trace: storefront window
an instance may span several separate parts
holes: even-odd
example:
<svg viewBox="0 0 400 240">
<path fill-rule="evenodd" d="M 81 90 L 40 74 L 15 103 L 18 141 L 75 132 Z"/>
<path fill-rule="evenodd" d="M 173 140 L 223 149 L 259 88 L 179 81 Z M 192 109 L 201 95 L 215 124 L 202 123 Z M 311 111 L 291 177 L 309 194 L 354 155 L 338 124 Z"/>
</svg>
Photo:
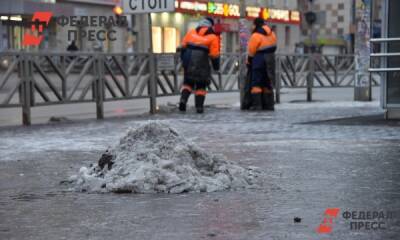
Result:
<svg viewBox="0 0 400 240">
<path fill-rule="evenodd" d="M 400 104 L 400 72 L 392 72 L 388 73 L 387 86 L 387 102 L 390 104 Z M 400 27 L 399 23 L 400 17 L 398 13 L 398 10 L 400 6 L 400 1 L 396 0 L 391 0 L 389 4 L 389 13 L 388 36 L 390 38 L 396 38 L 400 37 Z M 390 57 L 387 64 L 389 68 L 395 68 L 400 66 L 400 57 Z M 395 42 L 388 44 L 388 51 L 392 53 L 400 52 L 400 43 Z"/>
<path fill-rule="evenodd" d="M 16 26 L 12 28 L 13 34 L 11 39 L 10 40 L 12 43 L 13 41 L 13 49 L 22 49 L 22 41 L 23 31 L 23 27 L 19 26 Z"/>
<path fill-rule="evenodd" d="M 163 38 L 162 33 L 162 28 L 160 27 L 152 27 L 152 31 L 153 39 L 152 38 L 153 46 L 153 52 L 156 53 L 162 53 L 162 42 Z"/>
<path fill-rule="evenodd" d="M 177 29 L 175 28 L 166 27 L 165 29 L 164 27 L 164 52 L 167 53 L 175 53 L 178 45 L 176 44 L 179 42 L 178 37 L 179 37 Z"/>
<path fill-rule="evenodd" d="M 178 30 L 176 30 L 176 48 L 180 47 L 181 45 L 181 32 Z"/>
<path fill-rule="evenodd" d="M 153 49 L 154 53 L 175 53 L 178 46 L 179 48 L 180 45 L 180 32 L 176 28 L 170 27 L 152 27 L 153 39 Z"/>
</svg>

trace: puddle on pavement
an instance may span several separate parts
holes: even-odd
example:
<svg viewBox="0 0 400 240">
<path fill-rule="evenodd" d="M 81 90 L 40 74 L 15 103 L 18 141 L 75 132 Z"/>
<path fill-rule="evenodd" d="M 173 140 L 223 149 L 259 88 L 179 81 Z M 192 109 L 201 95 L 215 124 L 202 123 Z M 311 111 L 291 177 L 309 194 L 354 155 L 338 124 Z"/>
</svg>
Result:
<svg viewBox="0 0 400 240">
<path fill-rule="evenodd" d="M 28 202 L 32 202 L 38 200 L 43 200 L 51 198 L 62 195 L 66 195 L 62 192 L 60 193 L 50 192 L 48 193 L 42 194 L 26 193 L 22 193 L 10 196 L 11 199 L 15 201 Z"/>
</svg>

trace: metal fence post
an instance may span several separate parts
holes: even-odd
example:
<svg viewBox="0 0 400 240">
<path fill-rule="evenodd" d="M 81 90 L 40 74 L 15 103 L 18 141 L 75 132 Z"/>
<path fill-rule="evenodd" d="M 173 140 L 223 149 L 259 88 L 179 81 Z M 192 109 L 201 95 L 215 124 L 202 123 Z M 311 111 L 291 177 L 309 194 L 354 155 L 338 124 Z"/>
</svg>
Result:
<svg viewBox="0 0 400 240">
<path fill-rule="evenodd" d="M 173 73 L 174 81 L 174 92 L 175 94 L 179 94 L 178 78 L 178 74 L 176 68 Z"/>
<path fill-rule="evenodd" d="M 338 64 L 336 63 L 340 62 L 338 60 L 338 56 L 334 56 L 334 67 L 335 65 L 334 72 L 334 86 L 337 87 L 338 87 L 338 72 L 336 68 L 336 67 Z"/>
<path fill-rule="evenodd" d="M 293 81 L 295 86 L 298 85 L 297 74 L 297 70 L 296 65 L 297 67 L 297 61 L 298 59 L 296 55 L 295 55 L 291 58 L 293 59 L 292 64 L 293 62 Z"/>
<path fill-rule="evenodd" d="M 151 114 L 155 114 L 157 110 L 157 101 L 156 103 L 157 97 L 157 75 L 156 60 L 155 55 L 154 53 L 150 53 L 149 56 L 149 80 L 148 84 L 150 101 L 150 112 Z"/>
<path fill-rule="evenodd" d="M 69 58 L 65 56 L 60 56 L 60 60 L 61 66 L 60 66 L 62 74 L 63 74 L 61 85 L 61 89 L 62 93 L 63 101 L 65 101 L 67 97 L 67 84 L 66 67 L 66 58 Z"/>
<path fill-rule="evenodd" d="M 99 54 L 94 57 L 96 58 L 94 64 L 95 64 L 94 68 L 96 72 L 95 71 L 96 79 L 96 85 L 95 89 L 96 93 L 96 111 L 97 119 L 104 119 L 104 96 L 105 92 L 104 85 L 105 85 L 104 78 L 104 56 L 100 54 Z"/>
<path fill-rule="evenodd" d="M 179 94 L 178 78 L 178 74 L 179 70 L 178 67 L 179 59 L 179 55 L 175 55 L 175 67 L 173 72 L 174 82 L 174 92 L 175 94 Z"/>
<path fill-rule="evenodd" d="M 216 90 L 221 91 L 225 90 L 223 89 L 222 78 L 222 74 L 219 70 L 217 73 L 218 73 L 218 89 Z"/>
<path fill-rule="evenodd" d="M 125 97 L 129 97 L 130 95 L 130 85 L 129 78 L 131 74 L 131 72 L 129 72 L 129 63 L 128 65 L 129 59 L 133 59 L 134 62 L 134 56 L 130 54 L 129 53 L 127 57 L 126 55 L 123 59 L 123 66 L 125 70 L 126 68 L 127 75 L 124 80 L 125 82 Z"/>
<path fill-rule="evenodd" d="M 32 100 L 31 93 L 32 93 L 31 88 L 31 77 L 29 73 L 29 61 L 30 61 L 25 54 L 23 54 L 19 57 L 21 57 L 19 68 L 20 68 L 21 88 L 21 97 L 20 95 L 22 106 L 22 121 L 23 125 L 27 126 L 31 125 L 31 98 Z"/>
<path fill-rule="evenodd" d="M 275 72 L 276 80 L 275 78 L 276 86 L 276 103 L 278 103 L 278 105 L 281 101 L 280 95 L 281 85 L 281 59 L 278 54 L 276 57 L 277 61 L 277 63 L 275 68 L 276 74 Z"/>
<path fill-rule="evenodd" d="M 241 108 L 242 110 L 244 105 L 245 87 L 246 79 L 247 75 L 246 70 L 247 70 L 246 66 L 246 62 L 247 48 L 248 42 L 251 35 L 250 31 L 248 27 L 248 21 L 246 18 L 246 1 L 244 0 L 240 0 L 240 11 L 239 28 L 239 32 L 238 36 L 240 45 L 239 54 L 240 52 L 239 61 L 239 72 L 238 76 L 239 80 L 240 102 Z"/>
<path fill-rule="evenodd" d="M 312 101 L 312 93 L 313 83 L 315 72 L 315 68 L 314 63 L 315 65 L 314 58 L 314 54 L 310 54 L 312 55 L 309 55 L 309 73 L 307 79 L 307 101 L 310 102 Z"/>
</svg>

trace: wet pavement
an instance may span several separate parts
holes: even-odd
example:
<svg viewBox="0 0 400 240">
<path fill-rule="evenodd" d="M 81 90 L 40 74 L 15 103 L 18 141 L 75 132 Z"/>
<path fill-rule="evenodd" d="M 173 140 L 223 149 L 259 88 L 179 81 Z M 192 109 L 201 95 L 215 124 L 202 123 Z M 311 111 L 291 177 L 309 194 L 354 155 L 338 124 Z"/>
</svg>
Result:
<svg viewBox="0 0 400 240">
<path fill-rule="evenodd" d="M 237 107 L 223 106 L 208 109 L 206 115 L 197 115 L 191 112 L 185 115 L 173 111 L 155 116 L 142 116 L 109 119 L 105 121 L 85 121 L 47 125 L 37 125 L 29 128 L 19 127 L 0 128 L 0 239 L 192 239 L 244 240 L 257 239 L 303 239 L 367 239 L 400 239 L 400 121 L 385 122 L 378 116 L 383 116 L 377 103 L 327 102 L 312 103 L 286 103 L 278 106 L 276 112 L 254 113 L 240 112 Z M 137 126 L 149 119 L 155 119 L 167 122 L 199 145 L 244 166 L 258 166 L 263 172 L 263 185 L 255 189 L 231 192 L 172 195 L 88 194 L 69 191 L 69 187 L 59 183 L 78 171 L 81 166 L 95 162 L 108 146 L 116 144 L 127 128 Z M 350 220 L 342 217 L 346 211 L 389 211 L 397 213 L 392 219 L 385 219 L 385 229 L 373 230 L 350 230 Z M 333 232 L 327 235 L 317 234 L 316 229 L 323 220 L 323 214 L 326 208 L 340 208 L 339 216 L 334 220 Z M 295 217 L 300 217 L 302 221 L 298 223 L 293 222 Z"/>
</svg>

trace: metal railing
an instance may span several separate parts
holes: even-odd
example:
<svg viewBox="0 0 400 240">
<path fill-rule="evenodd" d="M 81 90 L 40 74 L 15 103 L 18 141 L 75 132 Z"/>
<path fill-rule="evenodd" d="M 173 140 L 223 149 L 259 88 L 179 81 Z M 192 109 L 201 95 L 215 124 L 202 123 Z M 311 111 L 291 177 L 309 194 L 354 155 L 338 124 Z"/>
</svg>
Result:
<svg viewBox="0 0 400 240">
<path fill-rule="evenodd" d="M 150 112 L 156 112 L 156 97 L 178 95 L 183 81 L 183 71 L 179 56 L 175 55 L 175 68 L 168 70 L 158 70 L 156 64 L 157 54 L 116 54 L 94 53 L 37 53 L 15 52 L 0 52 L 0 108 L 9 107 L 21 107 L 23 114 L 23 124 L 29 125 L 31 121 L 30 112 L 32 107 L 62 104 L 91 102 L 96 103 L 97 116 L 100 120 L 104 117 L 103 102 L 144 98 L 150 99 Z M 277 101 L 280 102 L 280 88 L 306 88 L 310 89 L 320 87 L 353 87 L 355 78 L 355 70 L 354 55 L 315 55 L 313 59 L 312 55 L 276 55 L 276 75 Z M 239 54 L 222 54 L 221 61 L 221 70 L 211 75 L 209 92 L 224 92 L 239 91 Z M 373 79 L 373 84 L 378 85 L 380 81 L 378 74 Z"/>
<path fill-rule="evenodd" d="M 371 43 L 376 44 L 380 44 L 380 45 L 384 44 L 384 52 L 382 53 L 371 53 L 370 56 L 372 59 L 375 58 L 382 58 L 384 61 L 380 65 L 382 66 L 375 67 L 375 66 L 370 68 L 369 71 L 372 73 L 381 73 L 396 72 L 400 72 L 400 67 L 389 67 L 391 68 L 386 67 L 388 58 L 395 57 L 399 57 L 400 53 L 398 52 L 388 52 L 387 49 L 388 48 L 387 44 L 390 43 L 398 43 L 400 42 L 400 38 L 375 38 L 370 40 Z"/>
<path fill-rule="evenodd" d="M 321 54 L 287 55 L 282 54 L 277 56 L 277 65 L 276 70 L 277 82 L 276 86 L 277 90 L 277 101 L 280 101 L 280 88 L 307 88 L 307 100 L 312 101 L 312 89 L 317 88 L 321 88 L 332 87 L 336 88 L 347 87 L 354 87 L 356 78 L 356 67 L 354 55 L 323 55 Z M 371 82 L 372 86 L 379 86 L 381 82 L 381 76 L 375 73 L 371 73 Z"/>
<path fill-rule="evenodd" d="M 239 54 L 223 54 L 221 57 L 221 64 L 220 71 L 211 73 L 213 74 L 210 77 L 210 81 L 209 92 L 225 92 L 238 91 L 239 89 L 238 81 L 239 63 Z M 157 96 L 167 96 L 176 95 L 180 93 L 180 88 L 183 82 L 183 69 L 182 64 L 178 55 L 175 55 L 175 61 L 176 65 L 174 70 L 168 70 L 158 71 L 157 78 Z"/>
<path fill-rule="evenodd" d="M 400 72 L 400 68 L 398 62 L 400 56 L 400 52 L 389 52 L 394 51 L 399 48 L 391 48 L 400 45 L 400 38 L 380 38 L 372 39 L 369 41 L 379 47 L 380 53 L 370 53 L 371 62 L 376 62 L 376 64 L 373 64 L 369 70 L 373 74 L 381 74 L 383 82 L 382 92 L 381 103 L 384 109 L 386 109 L 385 114 L 385 119 L 390 119 L 392 115 L 396 116 L 395 109 L 400 109 L 400 104 L 392 102 L 390 98 L 394 97 L 390 92 L 391 85 L 390 81 L 396 79 Z"/>
<path fill-rule="evenodd" d="M 278 55 L 277 60 L 279 69 L 277 73 L 282 83 L 282 87 L 302 88 L 307 87 L 307 78 L 312 74 L 312 78 L 313 88 L 326 87 L 353 87 L 356 73 L 354 55 L 323 55 L 317 54 L 313 56 L 311 55 Z M 376 86 L 380 84 L 380 75 L 372 75 L 372 84 Z M 313 72 L 310 72 L 311 68 L 313 68 Z"/>
</svg>

